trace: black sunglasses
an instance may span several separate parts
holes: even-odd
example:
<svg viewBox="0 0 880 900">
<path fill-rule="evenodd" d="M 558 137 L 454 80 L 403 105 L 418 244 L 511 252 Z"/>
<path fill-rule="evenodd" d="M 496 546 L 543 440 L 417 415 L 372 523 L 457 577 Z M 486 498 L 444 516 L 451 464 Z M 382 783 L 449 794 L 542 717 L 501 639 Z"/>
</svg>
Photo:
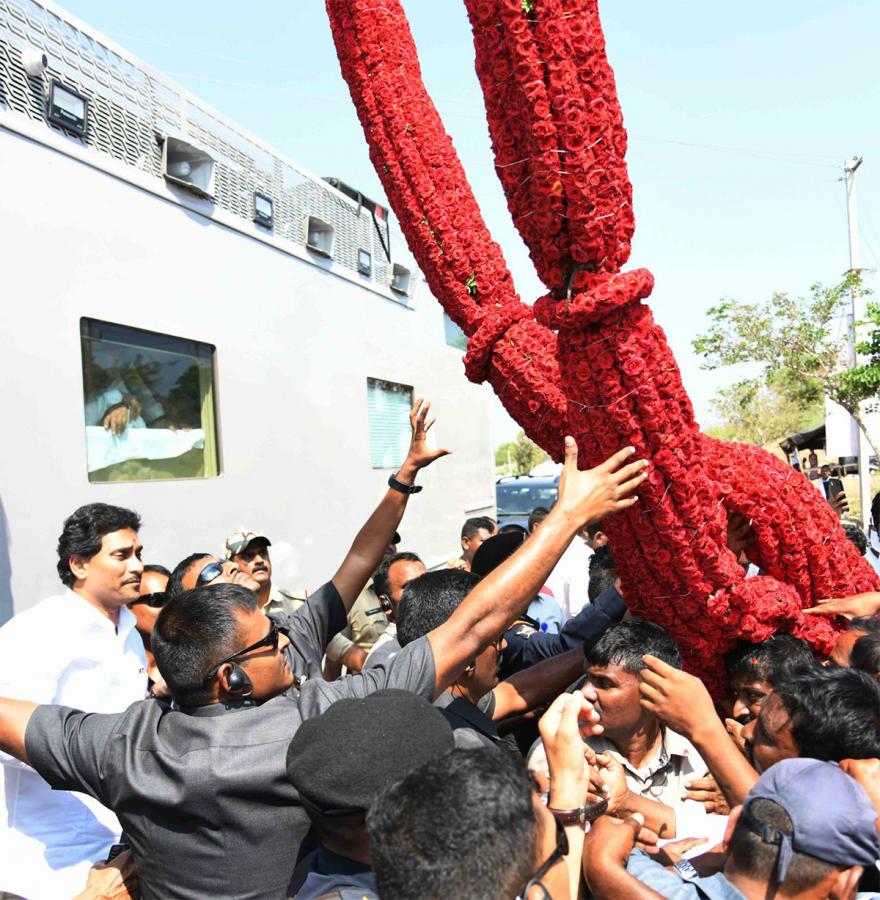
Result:
<svg viewBox="0 0 880 900">
<path fill-rule="evenodd" d="M 541 880 L 547 873 L 553 865 L 568 854 L 569 850 L 568 839 L 563 824 L 554 817 L 556 829 L 556 846 L 550 855 L 529 880 L 518 896 L 518 900 L 527 900 L 530 890 L 535 887 L 539 887 L 542 892 L 542 900 L 552 900 L 552 896 L 543 884 Z"/>
<path fill-rule="evenodd" d="M 127 606 L 130 608 L 139 604 L 145 604 L 153 608 L 159 608 L 163 607 L 167 600 L 167 596 L 166 592 L 162 591 L 143 595 L 128 603 Z"/>
<path fill-rule="evenodd" d="M 215 561 L 206 565 L 199 573 L 196 580 L 196 587 L 205 586 L 218 577 L 223 573 L 223 562 Z"/>
<path fill-rule="evenodd" d="M 215 664 L 207 674 L 206 678 L 213 676 L 222 665 L 234 662 L 240 659 L 247 654 L 255 650 L 265 647 L 270 648 L 274 651 L 277 651 L 279 644 L 279 640 L 281 633 L 274 620 L 267 635 L 253 644 L 231 655 Z"/>
</svg>

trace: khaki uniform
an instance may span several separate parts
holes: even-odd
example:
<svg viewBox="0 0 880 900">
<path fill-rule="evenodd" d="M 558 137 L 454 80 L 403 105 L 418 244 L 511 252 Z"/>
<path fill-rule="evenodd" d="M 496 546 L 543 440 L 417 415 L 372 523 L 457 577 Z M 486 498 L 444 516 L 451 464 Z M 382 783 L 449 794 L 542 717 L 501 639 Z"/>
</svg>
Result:
<svg viewBox="0 0 880 900">
<path fill-rule="evenodd" d="M 263 608 L 263 612 L 267 615 L 271 613 L 282 613 L 289 616 L 303 605 L 306 601 L 305 597 L 299 597 L 272 586 L 270 590 L 269 598 L 266 604 Z"/>
</svg>

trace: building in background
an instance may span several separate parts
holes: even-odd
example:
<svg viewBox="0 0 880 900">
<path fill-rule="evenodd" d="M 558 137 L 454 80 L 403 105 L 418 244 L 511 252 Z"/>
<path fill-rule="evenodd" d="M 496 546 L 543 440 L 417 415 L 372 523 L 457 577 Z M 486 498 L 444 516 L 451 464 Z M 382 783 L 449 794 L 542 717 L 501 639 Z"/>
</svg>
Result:
<svg viewBox="0 0 880 900">
<path fill-rule="evenodd" d="M 220 552 L 225 535 L 241 524 L 271 536 L 276 580 L 284 588 L 315 587 L 331 575 L 408 444 L 408 410 L 413 396 L 429 396 L 439 417 L 434 440 L 456 452 L 420 476 L 426 490 L 411 500 L 401 547 L 416 550 L 428 564 L 440 564 L 455 547 L 463 518 L 494 513 L 494 464 L 489 427 L 489 389 L 464 380 L 460 336 L 431 296 L 387 210 L 343 181 L 311 175 L 106 38 L 50 3 L 0 0 L 0 236 L 3 298 L 8 326 L 2 355 L 4 459 L 0 489 L 0 622 L 57 589 L 55 546 L 63 518 L 81 503 L 101 501 L 135 508 L 144 519 L 145 560 L 171 566 L 191 551 Z"/>
</svg>

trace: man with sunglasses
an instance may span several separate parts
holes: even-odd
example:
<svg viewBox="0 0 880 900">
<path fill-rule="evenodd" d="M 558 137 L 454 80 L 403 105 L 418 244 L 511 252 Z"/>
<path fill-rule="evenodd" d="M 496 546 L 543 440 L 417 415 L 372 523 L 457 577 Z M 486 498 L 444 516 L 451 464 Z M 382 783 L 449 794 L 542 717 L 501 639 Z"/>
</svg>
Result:
<svg viewBox="0 0 880 900">
<path fill-rule="evenodd" d="M 118 713 L 146 695 L 147 664 L 135 617 L 126 605 L 138 599 L 143 570 L 139 515 L 131 510 L 100 503 L 81 506 L 65 520 L 58 542 L 57 572 L 64 590 L 17 615 L 0 630 L 0 695 L 45 704 L 61 704 L 99 713 Z M 0 753 L 6 805 L 0 821 L 0 892 L 27 897 L 70 897 L 82 890 L 91 864 L 105 857 L 122 830 L 114 815 L 91 797 L 53 790 L 37 772 Z"/>
<path fill-rule="evenodd" d="M 143 642 L 147 661 L 147 669 L 149 677 L 149 693 L 153 696 L 168 696 L 167 689 L 156 665 L 151 645 L 152 631 L 159 614 L 167 598 L 166 591 L 170 573 L 164 566 L 156 564 L 148 564 L 143 567 L 138 597 L 127 604 L 129 609 L 135 616 L 137 630 Z"/>
<path fill-rule="evenodd" d="M 174 700 L 173 705 L 153 701 L 133 705 L 120 716 L 93 716 L 67 708 L 0 699 L 0 749 L 36 767 L 57 788 L 83 790 L 118 812 L 136 860 L 143 900 L 217 896 L 284 897 L 308 822 L 286 770 L 287 749 L 301 722 L 318 715 L 343 697 L 362 697 L 385 688 L 401 688 L 433 701 L 526 607 L 581 525 L 634 505 L 634 492 L 645 478 L 645 461 L 632 462 L 633 448 L 625 448 L 592 470 L 578 471 L 575 440 L 565 438 L 566 459 L 559 500 L 538 535 L 476 586 L 449 620 L 423 638 L 414 641 L 383 666 L 331 682 L 311 678 L 289 696 L 281 696 L 295 681 L 282 650 L 287 640 L 260 611 L 253 592 L 235 584 L 213 584 L 172 598 L 162 611 L 153 633 L 153 648 Z M 353 603 L 402 518 L 407 494 L 392 485 L 350 551 L 361 559 L 355 577 L 348 557 L 331 582 L 342 599 L 323 621 L 312 620 L 315 628 L 343 627 L 346 602 Z M 405 465 L 417 470 L 428 461 L 414 436 L 414 450 Z M 364 553 L 364 539 L 376 554 Z M 426 431 L 424 421 L 413 432 Z"/>
</svg>

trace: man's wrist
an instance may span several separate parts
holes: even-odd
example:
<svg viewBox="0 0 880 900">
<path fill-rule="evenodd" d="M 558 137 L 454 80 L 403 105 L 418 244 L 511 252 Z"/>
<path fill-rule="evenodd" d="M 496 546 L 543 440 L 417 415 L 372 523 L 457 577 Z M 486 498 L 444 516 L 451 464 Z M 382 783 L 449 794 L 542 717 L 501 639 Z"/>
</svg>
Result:
<svg viewBox="0 0 880 900">
<path fill-rule="evenodd" d="M 551 771 L 551 784 L 548 799 L 548 805 L 557 809 L 581 807 L 584 803 L 586 798 L 585 782 L 583 778 L 572 774 L 567 775 L 562 772 L 555 776 Z"/>
<path fill-rule="evenodd" d="M 406 458 L 394 476 L 396 480 L 404 484 L 412 485 L 420 468 Z"/>
</svg>

